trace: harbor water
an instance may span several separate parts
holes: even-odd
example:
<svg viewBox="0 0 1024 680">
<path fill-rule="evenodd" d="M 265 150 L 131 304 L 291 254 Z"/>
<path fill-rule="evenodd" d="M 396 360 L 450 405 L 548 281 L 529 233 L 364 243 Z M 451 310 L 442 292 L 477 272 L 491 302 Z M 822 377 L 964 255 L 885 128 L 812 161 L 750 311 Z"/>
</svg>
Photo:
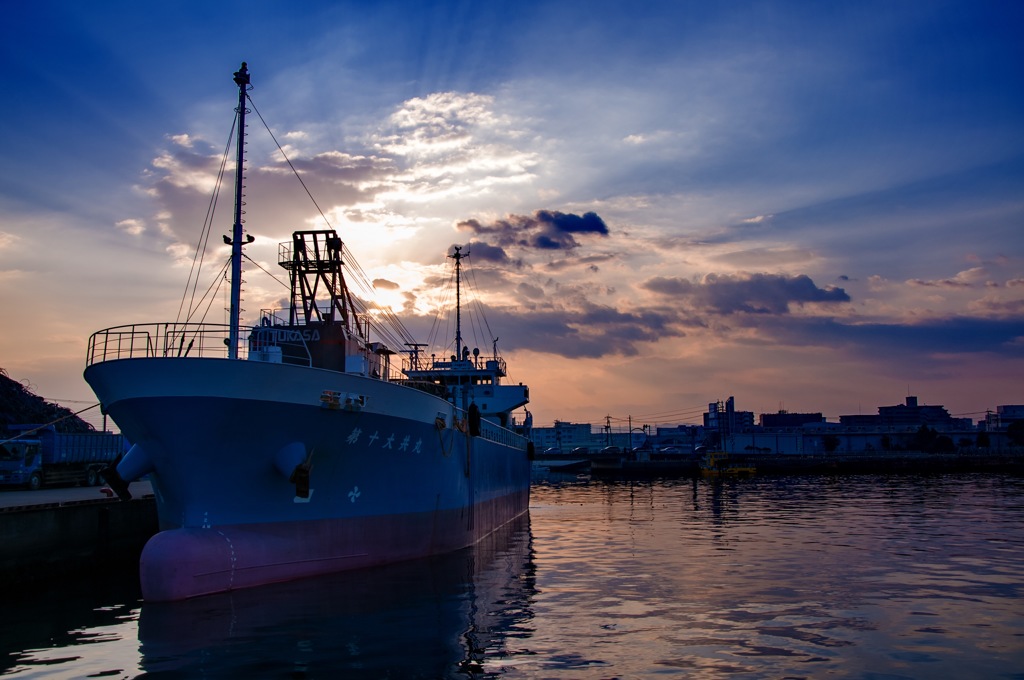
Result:
<svg viewBox="0 0 1024 680">
<path fill-rule="evenodd" d="M 759 477 L 731 480 L 593 481 L 572 476 L 543 478 L 534 485 L 529 517 L 475 547 L 448 556 L 173 603 L 142 603 L 133 569 L 88 581 L 73 578 L 6 592 L 0 629 L 0 676 L 16 678 L 457 678 L 480 677 L 525 678 L 1024 678 L 1024 479 L 1011 474 Z"/>
</svg>

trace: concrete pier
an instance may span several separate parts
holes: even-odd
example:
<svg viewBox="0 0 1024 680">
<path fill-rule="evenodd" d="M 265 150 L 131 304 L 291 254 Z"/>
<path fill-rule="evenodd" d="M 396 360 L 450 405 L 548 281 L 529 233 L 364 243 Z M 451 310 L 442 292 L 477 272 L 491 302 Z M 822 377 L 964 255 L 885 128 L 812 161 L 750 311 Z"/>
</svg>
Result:
<svg viewBox="0 0 1024 680">
<path fill-rule="evenodd" d="M 28 583 L 51 578 L 87 576 L 125 565 L 137 564 L 143 545 L 158 529 L 157 511 L 149 482 L 134 482 L 130 488 L 134 498 L 130 501 L 121 501 L 102 492 L 101 487 L 83 487 L 48 489 L 37 491 L 8 490 L 0 492 L 0 573 L 7 583 Z"/>
</svg>

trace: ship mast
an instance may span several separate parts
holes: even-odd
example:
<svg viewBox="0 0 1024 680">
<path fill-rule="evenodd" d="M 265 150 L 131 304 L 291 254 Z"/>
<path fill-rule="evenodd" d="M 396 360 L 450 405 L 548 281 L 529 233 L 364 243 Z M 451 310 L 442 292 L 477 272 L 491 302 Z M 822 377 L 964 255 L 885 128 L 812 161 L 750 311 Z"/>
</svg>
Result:
<svg viewBox="0 0 1024 680">
<path fill-rule="evenodd" d="M 448 256 L 455 260 L 456 274 L 456 352 L 458 361 L 463 358 L 463 343 L 461 329 L 461 301 L 460 297 L 461 289 L 461 260 L 469 254 L 461 255 L 461 246 L 456 245 L 454 248 L 454 254 Z"/>
<path fill-rule="evenodd" d="M 238 85 L 239 91 L 238 105 L 236 112 L 238 117 L 235 186 L 234 221 L 230 243 L 232 250 L 231 261 L 230 326 L 228 344 L 228 358 L 237 360 L 239 337 L 242 260 L 243 230 L 242 226 L 244 145 L 245 131 L 245 117 L 247 110 L 245 105 L 246 93 L 250 80 L 246 62 L 242 62 L 241 67 L 234 75 L 234 82 Z"/>
</svg>

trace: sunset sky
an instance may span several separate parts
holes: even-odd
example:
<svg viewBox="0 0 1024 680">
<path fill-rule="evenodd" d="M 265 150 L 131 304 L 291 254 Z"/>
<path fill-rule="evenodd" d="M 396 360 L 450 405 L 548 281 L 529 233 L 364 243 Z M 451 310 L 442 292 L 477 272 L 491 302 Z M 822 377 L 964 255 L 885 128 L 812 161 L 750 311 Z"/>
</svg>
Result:
<svg viewBox="0 0 1024 680">
<path fill-rule="evenodd" d="M 998 405 L 1024 401 L 1024 2 L 606 2 L 58 2 L 6 2 L 0 29 L 0 310 L 0 367 L 42 396 L 79 409 L 94 399 L 82 376 L 87 338 L 96 330 L 125 323 L 171 321 L 177 313 L 237 102 L 232 72 L 248 61 L 252 101 L 365 272 L 418 338 L 428 335 L 450 246 L 468 243 L 472 279 L 513 381 L 530 384 L 535 423 L 602 422 L 605 416 L 661 425 L 698 421 L 707 404 L 734 395 L 741 411 L 820 411 L 831 419 L 903 402 L 908 394 L 977 419 Z M 254 113 L 249 119 L 246 228 L 256 239 L 247 254 L 278 277 L 276 244 L 296 229 L 325 226 Z M 286 296 L 277 283 L 250 265 L 244 295 L 248 319 Z M 220 237 L 231 230 L 230 185 L 218 204 L 203 287 L 228 255 Z M 224 322 L 222 301 L 207 321 Z"/>
</svg>

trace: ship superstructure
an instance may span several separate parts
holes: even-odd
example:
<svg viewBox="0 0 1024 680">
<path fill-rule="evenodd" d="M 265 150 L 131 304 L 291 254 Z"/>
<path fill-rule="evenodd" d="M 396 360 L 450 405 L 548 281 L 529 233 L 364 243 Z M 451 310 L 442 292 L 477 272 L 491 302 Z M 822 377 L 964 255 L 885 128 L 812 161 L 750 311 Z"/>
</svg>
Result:
<svg viewBox="0 0 1024 680">
<path fill-rule="evenodd" d="M 236 179 L 235 221 L 232 233 L 231 322 L 226 325 L 172 322 L 123 326 L 102 330 L 90 337 L 85 378 L 133 447 L 105 476 L 123 498 L 129 482 L 149 474 L 156 498 L 161 531 L 149 541 L 139 561 L 143 595 L 148 600 L 170 600 L 429 555 L 468 546 L 528 510 L 530 472 L 529 414 L 517 421 L 512 413 L 529 401 L 526 386 L 501 384 L 507 369 L 500 355 L 483 358 L 463 347 L 460 330 L 456 357 L 424 363 L 421 344 L 411 342 L 404 368 L 392 365 L 397 353 L 384 342 L 371 340 L 371 324 L 345 283 L 345 247 L 334 229 L 296 231 L 279 249 L 279 261 L 291 278 L 288 310 L 262 311 L 255 325 L 243 326 L 239 313 L 242 248 L 253 240 L 241 228 L 241 181 Z M 250 79 L 245 63 L 234 78 L 239 88 L 237 177 L 241 177 L 245 111 Z"/>
</svg>

